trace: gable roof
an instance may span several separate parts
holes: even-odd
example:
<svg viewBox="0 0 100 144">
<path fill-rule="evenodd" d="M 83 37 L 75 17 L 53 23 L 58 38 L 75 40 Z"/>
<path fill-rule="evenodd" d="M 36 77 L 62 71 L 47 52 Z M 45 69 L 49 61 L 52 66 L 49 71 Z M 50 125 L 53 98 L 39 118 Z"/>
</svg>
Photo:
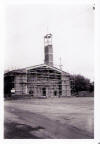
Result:
<svg viewBox="0 0 100 144">
<path fill-rule="evenodd" d="M 57 68 L 53 66 L 50 66 L 46 64 L 39 64 L 41 65 L 30 66 L 32 67 L 27 67 L 26 70 L 29 70 L 41 67 L 49 68 L 57 71 L 61 73 L 64 73 L 68 75 L 70 74 Z"/>
<path fill-rule="evenodd" d="M 55 71 L 62 73 L 60 74 L 64 74 L 68 75 L 70 74 L 57 68 L 53 66 L 50 66 L 46 64 L 39 64 L 41 65 L 37 65 L 24 68 L 13 70 L 5 73 L 6 76 L 6 74 L 15 73 L 20 73 L 24 74 L 25 73 L 29 70 L 41 67 L 49 68 L 53 70 L 57 70 Z"/>
</svg>

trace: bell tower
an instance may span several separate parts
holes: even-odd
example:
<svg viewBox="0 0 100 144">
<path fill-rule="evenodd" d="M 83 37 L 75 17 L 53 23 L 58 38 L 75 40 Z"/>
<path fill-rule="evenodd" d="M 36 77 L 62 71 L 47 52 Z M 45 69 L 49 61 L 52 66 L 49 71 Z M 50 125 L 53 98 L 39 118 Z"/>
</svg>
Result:
<svg viewBox="0 0 100 144">
<path fill-rule="evenodd" d="M 44 37 L 44 50 L 45 56 L 44 63 L 48 65 L 53 66 L 53 53 L 52 40 L 52 34 L 46 34 Z"/>
</svg>

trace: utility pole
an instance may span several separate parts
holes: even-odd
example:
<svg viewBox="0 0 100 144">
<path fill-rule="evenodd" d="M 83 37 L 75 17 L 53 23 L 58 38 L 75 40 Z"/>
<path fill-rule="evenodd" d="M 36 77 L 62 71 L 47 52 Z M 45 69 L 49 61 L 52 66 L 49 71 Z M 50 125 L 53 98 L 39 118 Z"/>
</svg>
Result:
<svg viewBox="0 0 100 144">
<path fill-rule="evenodd" d="M 63 65 L 61 63 L 61 56 L 60 58 L 60 62 L 59 67 L 62 71 L 62 67 Z"/>
</svg>

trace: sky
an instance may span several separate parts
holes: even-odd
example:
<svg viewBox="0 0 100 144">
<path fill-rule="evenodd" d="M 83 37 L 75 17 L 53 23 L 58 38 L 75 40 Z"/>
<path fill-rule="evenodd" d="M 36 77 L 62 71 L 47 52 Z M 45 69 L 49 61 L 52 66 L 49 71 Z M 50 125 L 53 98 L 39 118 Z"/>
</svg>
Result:
<svg viewBox="0 0 100 144">
<path fill-rule="evenodd" d="M 63 70 L 72 74 L 80 74 L 88 78 L 92 81 L 94 80 L 94 12 L 92 7 L 94 3 L 90 2 L 92 3 L 74 4 L 59 4 L 61 5 L 55 4 L 25 4 L 15 5 L 7 5 L 6 10 L 6 41 L 5 56 L 5 60 L 4 64 L 5 70 L 9 70 L 17 68 L 23 68 L 40 64 L 44 64 L 44 35 L 48 33 L 52 33 L 53 37 L 53 48 L 54 66 L 59 67 L 60 61 L 60 56 L 61 58 L 61 63 L 63 66 L 62 68 Z"/>
</svg>

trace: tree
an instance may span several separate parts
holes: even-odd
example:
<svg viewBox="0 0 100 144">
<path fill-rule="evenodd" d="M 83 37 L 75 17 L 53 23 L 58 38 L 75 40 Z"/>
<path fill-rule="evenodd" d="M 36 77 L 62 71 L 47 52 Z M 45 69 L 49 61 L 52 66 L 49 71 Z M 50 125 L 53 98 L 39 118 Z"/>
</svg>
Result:
<svg viewBox="0 0 100 144">
<path fill-rule="evenodd" d="M 90 84 L 89 91 L 92 92 L 94 91 L 94 82 L 91 82 Z"/>
<path fill-rule="evenodd" d="M 70 77 L 71 83 L 72 93 L 76 93 L 74 92 L 78 93 L 80 91 L 93 91 L 93 84 L 89 82 L 91 81 L 89 79 L 84 77 L 85 76 L 79 75 L 71 75 Z"/>
</svg>

